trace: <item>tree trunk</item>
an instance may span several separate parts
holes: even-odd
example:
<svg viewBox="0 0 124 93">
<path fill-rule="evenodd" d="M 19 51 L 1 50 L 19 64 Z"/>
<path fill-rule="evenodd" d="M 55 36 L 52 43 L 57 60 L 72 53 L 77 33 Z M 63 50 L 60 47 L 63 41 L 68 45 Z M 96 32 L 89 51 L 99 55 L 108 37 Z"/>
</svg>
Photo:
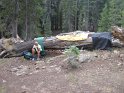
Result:
<svg viewBox="0 0 124 93">
<path fill-rule="evenodd" d="M 25 13 L 25 40 L 27 40 L 28 28 L 28 18 L 27 14 L 28 10 L 27 8 L 28 4 L 27 6 L 28 1 L 26 0 L 25 1 L 25 10 L 26 8 Z"/>
<path fill-rule="evenodd" d="M 19 4 L 18 0 L 15 0 L 15 10 L 14 14 L 13 27 L 12 37 L 17 38 L 17 34 L 18 22 L 18 14 L 19 6 L 18 2 Z"/>
</svg>

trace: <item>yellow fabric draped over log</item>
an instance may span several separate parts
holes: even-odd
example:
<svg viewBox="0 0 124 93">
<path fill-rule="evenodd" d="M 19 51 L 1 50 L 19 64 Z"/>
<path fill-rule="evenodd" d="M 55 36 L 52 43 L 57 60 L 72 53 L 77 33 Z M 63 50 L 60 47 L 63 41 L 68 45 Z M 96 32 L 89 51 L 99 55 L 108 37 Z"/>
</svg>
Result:
<svg viewBox="0 0 124 93">
<path fill-rule="evenodd" d="M 60 40 L 71 41 L 75 41 L 86 40 L 88 37 L 88 33 L 75 33 L 77 34 L 73 33 L 72 34 L 62 35 L 57 35 L 56 38 L 58 38 Z"/>
</svg>

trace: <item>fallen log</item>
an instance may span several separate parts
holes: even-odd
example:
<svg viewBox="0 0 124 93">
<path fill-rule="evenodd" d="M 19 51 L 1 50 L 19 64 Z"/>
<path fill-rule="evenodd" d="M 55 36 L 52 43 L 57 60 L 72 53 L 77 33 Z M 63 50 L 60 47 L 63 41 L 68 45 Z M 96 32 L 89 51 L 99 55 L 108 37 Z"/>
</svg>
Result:
<svg viewBox="0 0 124 93">
<path fill-rule="evenodd" d="M 56 38 L 52 38 L 54 37 L 50 38 L 50 37 L 45 39 L 44 40 L 43 44 L 46 50 L 47 49 L 63 49 L 67 48 L 67 47 L 72 45 L 79 46 L 87 45 L 93 43 L 89 40 L 83 41 L 77 41 L 73 42 L 67 41 L 63 41 Z M 15 44 L 12 51 L 13 51 L 17 53 L 23 52 L 25 50 L 31 50 L 32 46 L 33 48 L 34 40 L 30 41 L 29 41 L 18 44 Z"/>
<path fill-rule="evenodd" d="M 13 39 L 5 39 L 7 40 L 3 40 L 2 43 L 0 41 L 0 58 L 5 57 L 11 57 L 20 56 L 23 51 L 27 50 L 31 50 L 32 46 L 33 48 L 34 40 L 25 42 L 16 42 L 15 44 L 15 40 L 13 43 Z M 87 48 L 88 46 L 92 47 L 92 40 L 93 39 L 89 38 L 85 40 L 78 40 L 74 41 L 74 40 L 69 41 L 64 38 L 64 40 L 61 40 L 59 39 L 55 36 L 51 37 L 45 37 L 43 43 L 43 44 L 46 50 L 47 49 L 54 49 L 52 50 L 57 49 L 64 49 L 72 45 L 73 45 L 77 46 L 81 48 L 86 46 Z M 115 26 L 113 27 L 112 28 L 112 35 L 116 38 L 117 38 L 122 41 L 124 42 L 124 31 L 120 28 Z M 77 32 L 73 32 L 60 34 L 60 36 L 68 35 L 73 34 L 71 35 L 75 35 L 79 33 L 82 33 L 82 31 L 75 31 Z M 90 32 L 86 32 L 90 34 L 89 35 L 93 33 Z"/>
<path fill-rule="evenodd" d="M 2 41 L 4 42 L 1 44 L 1 45 L 5 48 L 3 49 L 7 51 L 6 55 L 2 53 L 0 57 L 4 57 L 2 56 L 7 57 L 14 56 L 18 54 L 20 54 L 24 51 L 27 50 L 31 50 L 32 46 L 33 48 L 34 40 L 25 42 L 21 42 L 17 43 L 18 42 L 14 43 L 11 42 L 13 42 L 12 40 L 14 39 L 7 39 Z M 47 49 L 63 49 L 67 48 L 67 47 L 72 45 L 79 46 L 87 45 L 92 43 L 92 41 L 87 40 L 89 39 L 85 40 L 73 41 L 73 42 L 71 41 L 61 40 L 57 38 L 55 37 L 57 36 L 52 36 L 54 37 L 48 37 L 44 38 L 43 44 L 46 50 Z M 66 34 L 72 34 L 72 32 L 68 33 Z M 62 34 L 65 35 L 65 34 L 66 33 Z"/>
<path fill-rule="evenodd" d="M 61 40 L 59 39 L 55 36 L 51 37 L 48 37 L 44 38 L 44 40 L 43 44 L 46 50 L 47 49 L 64 49 L 68 47 L 69 46 L 74 45 L 80 47 L 80 48 L 86 46 L 92 46 L 92 40 L 93 39 L 89 38 L 85 40 L 79 40 L 73 41 Z M 34 43 L 33 39 L 32 41 L 25 42 L 17 44 L 14 45 L 13 50 L 14 51 L 17 53 L 19 53 L 25 50 L 31 50 L 32 46 L 33 48 L 33 41 Z M 112 34 L 114 37 L 119 39 L 124 42 L 124 33 L 123 29 L 116 26 L 113 26 L 112 29 Z M 81 31 L 74 31 L 76 32 L 65 33 L 59 34 L 60 36 L 73 34 L 74 35 L 80 33 L 85 33 Z M 85 32 L 88 33 L 90 35 L 94 33 L 92 32 Z M 113 42 L 113 46 L 116 45 L 117 47 L 117 43 Z"/>
</svg>

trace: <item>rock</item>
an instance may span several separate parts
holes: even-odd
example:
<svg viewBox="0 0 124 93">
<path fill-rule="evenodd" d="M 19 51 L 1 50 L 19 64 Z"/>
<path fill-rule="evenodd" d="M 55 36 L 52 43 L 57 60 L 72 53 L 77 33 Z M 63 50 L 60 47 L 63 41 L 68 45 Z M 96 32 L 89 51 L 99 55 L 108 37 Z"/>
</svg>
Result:
<svg viewBox="0 0 124 93">
<path fill-rule="evenodd" d="M 79 62 L 83 63 L 84 62 L 88 61 L 90 58 L 90 56 L 88 55 L 80 55 L 79 60 Z"/>
<path fill-rule="evenodd" d="M 31 75 L 34 73 L 29 73 Z"/>
<path fill-rule="evenodd" d="M 113 53 L 118 54 L 120 53 L 118 50 L 114 50 Z"/>
<path fill-rule="evenodd" d="M 43 66 L 42 69 L 45 69 L 46 67 L 47 66 Z"/>
<path fill-rule="evenodd" d="M 119 62 L 117 65 L 120 66 L 124 65 L 123 64 Z"/>
<path fill-rule="evenodd" d="M 27 87 L 24 85 L 20 87 L 22 88 L 22 89 L 30 91 L 31 89 Z M 25 93 L 25 92 L 24 91 L 24 93 Z"/>
<path fill-rule="evenodd" d="M 56 65 L 51 65 L 53 66 L 49 66 L 52 68 L 58 66 Z"/>
<path fill-rule="evenodd" d="M 87 52 L 87 53 L 80 54 L 79 57 L 78 61 L 81 63 L 85 62 L 89 62 L 93 60 L 94 60 L 94 58 L 98 57 L 98 55 L 94 53 Z"/>
<path fill-rule="evenodd" d="M 2 80 L 3 84 L 4 83 L 8 82 L 6 80 Z"/>
<path fill-rule="evenodd" d="M 38 70 L 41 68 L 37 67 L 34 69 Z"/>
<path fill-rule="evenodd" d="M 123 58 L 124 56 L 124 54 L 120 54 L 119 58 L 120 57 Z"/>
<path fill-rule="evenodd" d="M 16 67 L 14 68 L 13 69 L 12 67 L 11 72 L 17 72 L 18 70 L 18 68 Z"/>
</svg>

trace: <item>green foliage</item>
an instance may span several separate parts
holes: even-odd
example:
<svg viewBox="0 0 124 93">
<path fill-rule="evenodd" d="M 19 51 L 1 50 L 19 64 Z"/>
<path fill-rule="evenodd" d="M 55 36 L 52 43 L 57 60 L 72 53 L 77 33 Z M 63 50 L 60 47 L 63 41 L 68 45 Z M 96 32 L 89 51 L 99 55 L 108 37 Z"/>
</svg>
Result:
<svg viewBox="0 0 124 93">
<path fill-rule="evenodd" d="M 78 48 L 75 46 L 70 46 L 67 50 L 66 48 L 64 53 L 68 56 L 76 56 L 77 57 L 78 56 L 80 52 Z"/>
<path fill-rule="evenodd" d="M 78 57 L 80 53 L 79 49 L 75 46 L 70 46 L 67 50 L 66 48 L 64 52 L 68 59 L 68 65 L 73 68 L 77 68 L 79 66 Z"/>
<path fill-rule="evenodd" d="M 44 25 L 45 36 L 51 36 L 52 35 L 51 30 L 51 25 L 50 18 L 49 15 L 47 19 L 46 17 L 46 21 Z"/>
<path fill-rule="evenodd" d="M 5 23 L 1 21 L 3 20 L 0 19 L 0 31 L 3 35 L 3 33 L 6 29 L 5 28 Z"/>
<path fill-rule="evenodd" d="M 82 30 L 87 31 L 85 30 L 94 31 L 104 31 L 110 31 L 109 27 L 110 28 L 113 25 L 124 26 L 124 1 L 122 0 L 0 0 L 0 35 L 4 33 L 5 35 L 9 35 L 13 34 L 15 30 L 19 30 L 17 32 L 21 38 L 29 40 L 35 37 L 43 35 L 41 36 L 49 36 L 57 33 L 54 33 L 54 31 L 58 33 L 64 32 L 68 32 L 78 30 Z"/>
<path fill-rule="evenodd" d="M 124 1 L 122 0 L 108 0 L 104 8 L 102 13 L 101 14 L 101 19 L 99 21 L 99 29 L 98 27 L 99 31 L 110 31 L 111 26 L 115 25 L 120 26 L 124 26 L 124 16 L 123 12 L 124 10 L 123 5 L 124 7 Z"/>
<path fill-rule="evenodd" d="M 103 32 L 104 31 L 108 31 L 109 27 L 110 27 L 109 20 L 109 8 L 107 7 L 109 7 L 107 3 L 104 8 L 102 13 L 101 14 L 101 20 L 99 22 L 98 27 L 99 25 L 98 31 Z"/>
<path fill-rule="evenodd" d="M 1 3 L 2 3 L 1 5 L 2 9 L 0 13 L 0 21 L 1 21 L 4 23 L 2 24 L 0 24 L 1 31 L 5 31 L 3 32 L 6 33 L 10 34 L 15 30 L 12 28 L 16 26 L 13 26 L 15 21 L 16 23 L 17 21 L 17 27 L 18 33 L 21 38 L 27 38 L 25 39 L 32 38 L 33 38 L 35 34 L 39 33 L 42 30 L 40 29 L 39 31 L 40 26 L 40 22 L 39 20 L 43 13 L 43 8 L 41 6 L 42 1 L 40 0 L 31 0 L 33 1 L 27 0 L 27 4 L 26 5 L 26 0 L 1 0 L 0 4 Z M 17 2 L 19 6 L 18 8 L 15 2 Z M 25 31 L 26 27 L 28 31 L 27 32 Z M 27 27 L 26 24 L 26 18 L 27 20 Z M 5 29 L 4 27 L 3 29 L 3 25 L 4 24 Z M 26 12 L 27 14 L 27 19 L 26 16 Z M 15 8 L 16 6 L 16 10 Z M 27 10 L 26 8 L 27 6 Z M 17 13 L 16 11 L 17 9 Z"/>
</svg>

